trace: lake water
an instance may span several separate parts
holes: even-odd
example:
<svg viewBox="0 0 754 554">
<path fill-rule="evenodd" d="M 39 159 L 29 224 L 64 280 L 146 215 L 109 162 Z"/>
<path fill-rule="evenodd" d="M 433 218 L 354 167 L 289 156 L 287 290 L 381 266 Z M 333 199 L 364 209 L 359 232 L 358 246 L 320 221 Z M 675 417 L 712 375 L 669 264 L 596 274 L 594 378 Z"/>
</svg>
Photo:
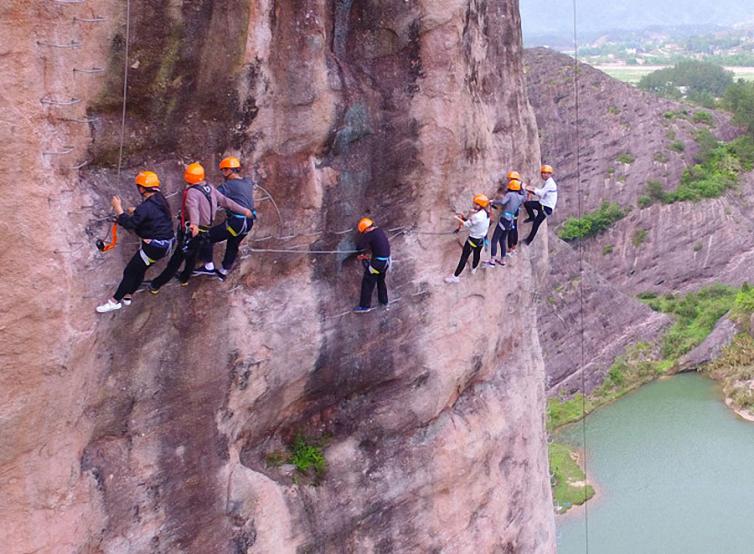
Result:
<svg viewBox="0 0 754 554">
<path fill-rule="evenodd" d="M 587 467 L 590 481 L 596 485 L 597 495 L 588 504 L 589 552 L 595 554 L 754 554 L 754 424 L 740 419 L 725 406 L 715 382 L 695 374 L 686 374 L 650 384 L 589 416 L 587 420 Z M 559 554 L 585 553 L 584 508 L 576 508 L 557 518 Z M 582 434 L 580 422 L 563 429 L 555 439 L 580 447 Z"/>
</svg>

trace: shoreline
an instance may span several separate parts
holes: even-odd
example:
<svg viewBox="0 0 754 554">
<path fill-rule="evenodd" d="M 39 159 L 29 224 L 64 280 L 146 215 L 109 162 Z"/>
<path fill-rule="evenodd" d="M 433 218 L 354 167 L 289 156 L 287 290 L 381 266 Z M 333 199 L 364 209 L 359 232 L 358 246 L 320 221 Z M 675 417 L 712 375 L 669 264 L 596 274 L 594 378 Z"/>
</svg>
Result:
<svg viewBox="0 0 754 554">
<path fill-rule="evenodd" d="M 724 397 L 724 402 L 728 408 L 741 418 L 749 422 L 754 422 L 754 413 L 747 410 L 741 408 L 737 408 L 733 403 L 732 399 L 728 397 Z"/>
</svg>

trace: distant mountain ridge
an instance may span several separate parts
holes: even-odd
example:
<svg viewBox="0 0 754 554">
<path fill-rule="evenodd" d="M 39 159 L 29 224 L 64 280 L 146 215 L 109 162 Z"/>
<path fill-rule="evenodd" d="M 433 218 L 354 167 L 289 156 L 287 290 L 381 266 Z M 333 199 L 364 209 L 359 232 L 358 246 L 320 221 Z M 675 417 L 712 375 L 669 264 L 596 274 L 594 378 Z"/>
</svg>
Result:
<svg viewBox="0 0 754 554">
<path fill-rule="evenodd" d="M 594 0 L 576 0 L 577 32 L 581 40 L 597 34 L 618 30 L 637 30 L 655 26 L 664 28 L 683 26 L 723 26 L 728 27 L 744 22 L 751 22 L 754 17 L 754 4 L 737 0 L 720 0 L 714 3 L 697 0 L 637 0 L 625 5 Z M 543 0 L 521 0 L 520 7 L 524 39 L 527 46 L 532 46 L 572 39 L 573 29 L 573 6 L 571 2 L 554 2 Z"/>
</svg>

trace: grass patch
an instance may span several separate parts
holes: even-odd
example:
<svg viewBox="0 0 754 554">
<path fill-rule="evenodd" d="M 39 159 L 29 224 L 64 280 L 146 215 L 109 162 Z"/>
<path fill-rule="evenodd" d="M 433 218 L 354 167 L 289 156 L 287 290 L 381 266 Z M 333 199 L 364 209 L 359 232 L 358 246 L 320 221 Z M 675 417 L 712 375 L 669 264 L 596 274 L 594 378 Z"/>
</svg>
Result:
<svg viewBox="0 0 754 554">
<path fill-rule="evenodd" d="M 623 164 L 628 164 L 626 165 L 633 163 L 635 160 L 635 156 L 629 152 L 624 152 L 626 153 L 621 153 L 616 159 L 616 161 Z"/>
<path fill-rule="evenodd" d="M 607 245 L 603 246 L 602 253 L 603 256 L 609 255 L 609 254 L 613 253 L 614 249 L 614 245 Z"/>
<path fill-rule="evenodd" d="M 638 248 L 640 246 L 647 240 L 648 236 L 648 231 L 645 229 L 638 229 L 633 232 L 631 240 L 633 245 Z"/>
<path fill-rule="evenodd" d="M 558 232 L 559 237 L 568 242 L 595 236 L 603 232 L 619 220 L 626 216 L 626 212 L 616 203 L 606 203 L 602 204 L 598 210 L 589 213 L 580 218 L 568 218 Z"/>
<path fill-rule="evenodd" d="M 645 296 L 639 298 L 654 310 L 670 314 L 676 321 L 666 333 L 661 341 L 661 356 L 674 361 L 702 342 L 710 333 L 719 319 L 733 307 L 737 292 L 734 288 L 723 285 L 713 285 L 698 291 L 684 295 L 667 295 L 659 297 L 649 298 Z"/>
<path fill-rule="evenodd" d="M 705 111 L 700 111 L 694 113 L 692 120 L 695 123 L 701 123 L 710 126 L 714 126 L 714 120 L 712 116 L 709 112 Z"/>
<path fill-rule="evenodd" d="M 657 152 L 653 155 L 653 159 L 655 162 L 662 163 L 667 163 L 669 160 L 668 156 L 665 153 L 661 152 Z"/>
<path fill-rule="evenodd" d="M 289 445 L 287 451 L 274 451 L 270 452 L 265 455 L 265 462 L 268 467 L 279 467 L 286 464 L 290 464 L 294 466 L 299 473 L 314 478 L 314 484 L 317 484 L 326 473 L 327 465 L 323 450 L 325 441 L 308 438 L 301 434 L 297 434 Z"/>
<path fill-rule="evenodd" d="M 563 512 L 574 505 L 581 505 L 595 494 L 592 486 L 584 484 L 586 476 L 579 464 L 577 455 L 567 445 L 556 443 L 551 443 L 548 450 L 549 465 L 552 477 L 553 496 L 556 504 Z"/>
<path fill-rule="evenodd" d="M 637 203 L 640 209 L 641 208 L 646 208 L 652 205 L 653 203 L 652 198 L 646 195 L 641 195 L 638 199 Z"/>
<path fill-rule="evenodd" d="M 670 144 L 670 149 L 676 152 L 680 153 L 684 151 L 685 151 L 685 144 L 681 141 L 676 140 Z"/>
</svg>

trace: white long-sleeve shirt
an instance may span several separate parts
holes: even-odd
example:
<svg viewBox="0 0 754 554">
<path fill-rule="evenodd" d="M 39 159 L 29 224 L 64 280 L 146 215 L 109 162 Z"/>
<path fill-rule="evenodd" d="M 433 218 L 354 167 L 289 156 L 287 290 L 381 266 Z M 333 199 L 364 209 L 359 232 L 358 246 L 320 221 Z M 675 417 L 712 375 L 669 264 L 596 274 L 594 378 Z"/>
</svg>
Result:
<svg viewBox="0 0 754 554">
<path fill-rule="evenodd" d="M 553 178 L 549 177 L 545 182 L 542 188 L 535 188 L 534 192 L 540 199 L 541 204 L 554 210 L 557 203 L 557 185 Z"/>
<path fill-rule="evenodd" d="M 481 209 L 477 211 L 466 220 L 463 225 L 469 230 L 469 237 L 482 239 L 487 236 L 490 223 L 490 217 L 484 209 Z"/>
</svg>

